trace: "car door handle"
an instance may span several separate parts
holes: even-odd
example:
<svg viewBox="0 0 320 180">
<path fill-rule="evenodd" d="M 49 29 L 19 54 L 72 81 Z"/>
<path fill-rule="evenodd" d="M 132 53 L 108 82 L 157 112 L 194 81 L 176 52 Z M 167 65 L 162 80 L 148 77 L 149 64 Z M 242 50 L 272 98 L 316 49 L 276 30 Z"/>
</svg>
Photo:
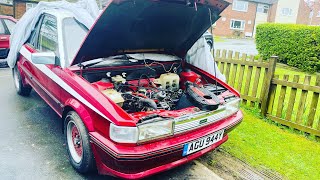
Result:
<svg viewBox="0 0 320 180">
<path fill-rule="evenodd" d="M 0 40 L 7 40 L 7 37 L 0 37 Z"/>
</svg>

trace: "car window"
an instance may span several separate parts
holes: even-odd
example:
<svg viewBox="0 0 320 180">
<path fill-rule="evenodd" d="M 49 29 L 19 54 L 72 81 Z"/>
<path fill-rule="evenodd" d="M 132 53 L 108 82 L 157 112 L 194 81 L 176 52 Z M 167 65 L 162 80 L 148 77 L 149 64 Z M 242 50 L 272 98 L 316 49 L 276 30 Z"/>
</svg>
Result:
<svg viewBox="0 0 320 180">
<path fill-rule="evenodd" d="M 88 31 L 86 27 L 77 21 L 76 22 L 75 18 L 65 18 L 63 21 L 63 32 L 65 51 L 66 65 L 70 65 L 71 62 L 75 56 L 79 49 Z"/>
<path fill-rule="evenodd" d="M 15 22 L 12 21 L 7 19 L 4 19 L 4 21 L 10 33 L 11 34 L 12 34 L 15 26 Z"/>
<path fill-rule="evenodd" d="M 38 41 L 38 47 L 37 49 L 41 52 L 55 52 L 58 56 L 58 42 L 57 27 L 57 23 L 56 18 L 50 15 L 45 15 L 42 22 L 40 29 Z"/>
<path fill-rule="evenodd" d="M 32 31 L 30 36 L 27 41 L 27 43 L 35 48 L 37 47 L 38 41 L 38 36 L 41 23 L 44 15 L 43 15 L 39 18 L 38 22 L 37 22 L 35 27 Z"/>
<path fill-rule="evenodd" d="M 6 31 L 2 20 L 0 18 L 0 34 L 5 34 Z"/>
</svg>

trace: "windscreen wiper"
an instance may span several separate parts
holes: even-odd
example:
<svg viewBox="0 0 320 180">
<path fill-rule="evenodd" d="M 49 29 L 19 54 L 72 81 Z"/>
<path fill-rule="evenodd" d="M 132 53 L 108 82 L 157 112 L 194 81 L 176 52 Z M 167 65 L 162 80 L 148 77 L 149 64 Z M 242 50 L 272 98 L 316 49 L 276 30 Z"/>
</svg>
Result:
<svg viewBox="0 0 320 180">
<path fill-rule="evenodd" d="M 123 55 L 119 55 L 106 58 L 102 58 L 90 61 L 89 63 L 82 63 L 80 64 L 79 62 L 78 66 L 84 69 L 88 67 L 96 65 L 107 60 L 129 60 L 128 56 L 125 54 Z"/>
</svg>

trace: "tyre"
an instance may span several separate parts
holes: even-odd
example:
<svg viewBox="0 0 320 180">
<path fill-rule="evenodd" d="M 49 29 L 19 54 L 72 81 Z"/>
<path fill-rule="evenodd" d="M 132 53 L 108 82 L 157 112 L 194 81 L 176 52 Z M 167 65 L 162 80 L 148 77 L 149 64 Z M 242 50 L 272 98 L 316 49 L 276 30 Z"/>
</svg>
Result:
<svg viewBox="0 0 320 180">
<path fill-rule="evenodd" d="M 17 66 L 15 66 L 12 70 L 12 71 L 14 82 L 15 87 L 18 94 L 22 96 L 29 96 L 32 89 L 30 86 L 26 86 L 22 83 L 22 79 L 21 76 L 20 71 L 19 71 Z"/>
<path fill-rule="evenodd" d="M 80 173 L 89 173 L 95 171 L 95 162 L 91 147 L 90 145 L 88 132 L 86 128 L 81 119 L 77 113 L 73 111 L 71 111 L 65 116 L 64 132 L 66 144 L 66 147 L 68 154 L 70 162 L 74 168 L 74 169 Z"/>
</svg>

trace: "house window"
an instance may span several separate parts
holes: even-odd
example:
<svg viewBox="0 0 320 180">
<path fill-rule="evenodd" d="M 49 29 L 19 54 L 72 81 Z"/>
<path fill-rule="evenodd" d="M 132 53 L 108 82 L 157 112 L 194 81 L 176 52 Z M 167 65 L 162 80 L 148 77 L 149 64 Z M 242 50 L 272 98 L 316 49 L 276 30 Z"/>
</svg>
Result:
<svg viewBox="0 0 320 180">
<path fill-rule="evenodd" d="M 292 16 L 293 14 L 293 13 L 292 9 L 288 8 L 282 8 L 281 11 L 282 16 Z"/>
<path fill-rule="evenodd" d="M 248 8 L 248 2 L 246 1 L 234 0 L 233 3 L 232 8 L 233 10 L 247 12 Z"/>
<path fill-rule="evenodd" d="M 236 20 L 232 19 L 230 23 L 230 29 L 239 30 L 244 30 L 245 26 L 245 21 L 243 20 Z"/>
<path fill-rule="evenodd" d="M 269 10 L 269 6 L 267 5 L 259 4 L 257 8 L 257 12 L 259 13 L 263 13 L 267 14 Z"/>
<path fill-rule="evenodd" d="M 32 8 L 33 8 L 38 4 L 36 3 L 26 3 L 26 11 L 27 11 Z"/>
</svg>

